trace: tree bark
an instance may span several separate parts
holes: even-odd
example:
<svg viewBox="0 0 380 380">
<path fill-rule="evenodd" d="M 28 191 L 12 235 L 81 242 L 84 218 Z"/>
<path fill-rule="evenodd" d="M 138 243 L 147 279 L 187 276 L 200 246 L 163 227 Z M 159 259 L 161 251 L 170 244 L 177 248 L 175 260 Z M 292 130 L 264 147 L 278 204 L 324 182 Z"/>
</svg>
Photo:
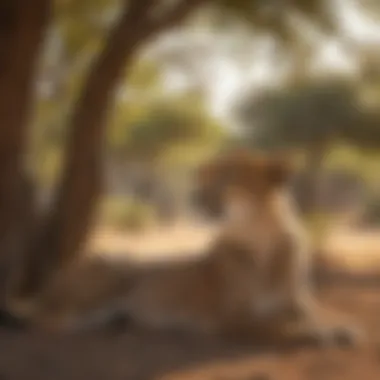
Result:
<svg viewBox="0 0 380 380">
<path fill-rule="evenodd" d="M 24 170 L 24 163 L 28 133 L 28 128 L 34 97 L 35 77 L 39 54 L 49 19 L 51 0 L 2 0 L 0 8 L 0 175 L 0 305 L 4 302 L 5 296 L 14 265 L 28 244 L 27 236 L 30 231 L 32 220 L 33 198 L 31 192 L 32 185 Z"/>
<path fill-rule="evenodd" d="M 129 66 L 142 43 L 162 30 L 174 25 L 185 17 L 204 0 L 184 0 L 160 20 L 152 20 L 149 16 L 149 6 L 153 4 L 153 0 L 126 1 L 125 10 L 118 23 L 110 34 L 104 50 L 93 66 L 76 107 L 70 125 L 71 130 L 62 180 L 56 202 L 28 256 L 28 261 L 24 277 L 16 296 L 20 299 L 31 299 L 47 286 L 50 278 L 54 276 L 55 272 L 73 261 L 82 249 L 92 222 L 97 201 L 102 192 L 103 178 L 102 167 L 107 113 L 119 78 L 124 69 Z"/>
</svg>

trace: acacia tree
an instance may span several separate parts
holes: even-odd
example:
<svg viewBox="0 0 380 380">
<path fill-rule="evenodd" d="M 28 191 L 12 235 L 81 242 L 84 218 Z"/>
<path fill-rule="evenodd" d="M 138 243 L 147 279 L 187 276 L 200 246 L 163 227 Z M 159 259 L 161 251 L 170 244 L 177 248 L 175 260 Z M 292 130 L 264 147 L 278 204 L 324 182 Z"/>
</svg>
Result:
<svg viewBox="0 0 380 380">
<path fill-rule="evenodd" d="M 294 148 L 305 151 L 306 166 L 299 201 L 302 210 L 306 213 L 311 213 L 315 211 L 313 206 L 318 195 L 318 184 L 325 157 L 329 154 L 331 146 L 337 143 L 347 143 L 358 148 L 371 149 L 378 149 L 380 145 L 380 115 L 378 111 L 364 104 L 360 100 L 363 84 L 352 80 L 346 80 L 327 78 L 327 80 L 308 80 L 293 86 L 267 91 L 257 97 L 251 94 L 246 97 L 237 107 L 236 112 L 242 123 L 244 136 L 249 145 L 260 149 L 279 149 Z"/>
<path fill-rule="evenodd" d="M 53 6 L 61 4 L 64 0 L 3 0 L 0 6 L 0 122 L 0 241 L 3 286 L 0 291 L 3 302 L 10 291 L 13 297 L 24 299 L 33 298 L 47 285 L 50 277 L 58 270 L 78 256 L 92 220 L 97 200 L 102 190 L 102 163 L 108 112 L 121 74 L 130 67 L 136 55 L 148 41 L 162 32 L 177 25 L 201 6 L 208 6 L 209 11 L 229 9 L 222 14 L 231 18 L 233 12 L 254 27 L 273 32 L 282 38 L 287 35 L 286 28 L 289 23 L 289 14 L 295 10 L 315 22 L 321 21 L 324 26 L 330 24 L 322 0 L 297 0 L 277 2 L 254 0 L 181 0 L 176 1 L 154 0 L 122 0 L 120 15 L 108 34 L 102 49 L 92 63 L 67 123 L 68 135 L 63 168 L 57 192 L 51 209 L 44 215 L 37 215 L 31 194 L 27 190 L 29 181 L 25 169 L 31 112 L 35 98 L 36 72 L 43 42 L 53 18 Z M 17 286 L 9 288 L 11 281 L 6 274 L 12 273 L 12 268 L 20 269 L 17 261 L 21 256 L 23 267 Z"/>
</svg>

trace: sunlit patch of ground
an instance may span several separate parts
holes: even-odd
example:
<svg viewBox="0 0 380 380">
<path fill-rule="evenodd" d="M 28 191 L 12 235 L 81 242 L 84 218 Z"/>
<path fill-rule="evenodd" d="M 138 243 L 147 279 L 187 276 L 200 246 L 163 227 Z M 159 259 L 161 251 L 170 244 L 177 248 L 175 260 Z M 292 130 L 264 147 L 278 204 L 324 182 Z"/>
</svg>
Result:
<svg viewBox="0 0 380 380">
<path fill-rule="evenodd" d="M 195 254 L 204 249 L 216 234 L 216 229 L 208 224 L 196 223 L 192 223 L 185 221 L 181 221 L 169 226 L 159 226 L 142 233 L 125 233 L 117 232 L 106 227 L 100 227 L 95 230 L 90 241 L 89 250 L 112 255 L 117 254 L 124 254 L 139 258 L 145 256 L 149 258 L 170 257 L 181 255 Z"/>
<path fill-rule="evenodd" d="M 337 229 L 331 231 L 326 238 L 324 245 L 324 249 L 331 259 L 339 263 L 347 269 L 360 271 L 380 269 L 380 229 L 376 230 L 359 231 L 351 230 Z"/>
<path fill-rule="evenodd" d="M 162 226 L 141 234 L 123 233 L 113 231 L 104 227 L 96 230 L 90 242 L 90 249 L 108 254 L 126 254 L 136 257 L 156 257 L 169 257 L 187 254 L 196 253 L 203 250 L 216 234 L 216 229 L 209 225 L 205 224 L 182 221 L 172 226 Z M 347 269 L 354 270 L 364 270 L 376 267 L 380 268 L 380 230 L 359 231 L 340 228 L 333 228 L 327 232 L 322 247 L 332 262 L 338 262 Z"/>
</svg>

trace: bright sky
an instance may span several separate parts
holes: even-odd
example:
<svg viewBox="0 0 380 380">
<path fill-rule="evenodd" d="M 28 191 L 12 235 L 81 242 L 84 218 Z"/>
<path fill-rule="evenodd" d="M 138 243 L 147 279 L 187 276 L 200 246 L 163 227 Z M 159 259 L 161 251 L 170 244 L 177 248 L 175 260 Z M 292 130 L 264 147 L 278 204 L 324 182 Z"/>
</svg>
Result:
<svg viewBox="0 0 380 380">
<path fill-rule="evenodd" d="M 188 58 L 189 64 L 198 73 L 199 79 L 206 88 L 213 112 L 219 116 L 228 117 L 229 106 L 234 98 L 247 88 L 258 87 L 269 83 L 282 75 L 286 67 L 279 67 L 278 62 L 274 62 L 269 59 L 271 51 L 268 43 L 258 48 L 256 41 L 246 46 L 248 58 L 243 67 L 238 58 L 230 50 L 227 54 L 223 49 L 213 48 L 216 50 L 205 54 L 207 58 L 197 62 L 190 62 L 192 58 L 191 52 Z M 340 6 L 339 19 L 341 31 L 358 45 L 369 44 L 380 46 L 380 25 L 359 12 L 354 0 L 337 0 L 338 6 Z M 343 49 L 337 41 L 327 41 L 322 45 L 314 64 L 314 68 L 327 68 L 331 70 L 343 71 L 349 73 L 355 70 L 355 58 Z M 173 88 L 180 87 L 185 84 L 186 79 L 174 70 L 168 78 L 168 85 Z M 195 32 L 195 39 L 200 44 L 201 48 L 213 46 L 211 42 L 205 40 L 206 36 L 201 33 L 197 36 Z M 221 43 L 226 45 L 226 40 Z"/>
</svg>

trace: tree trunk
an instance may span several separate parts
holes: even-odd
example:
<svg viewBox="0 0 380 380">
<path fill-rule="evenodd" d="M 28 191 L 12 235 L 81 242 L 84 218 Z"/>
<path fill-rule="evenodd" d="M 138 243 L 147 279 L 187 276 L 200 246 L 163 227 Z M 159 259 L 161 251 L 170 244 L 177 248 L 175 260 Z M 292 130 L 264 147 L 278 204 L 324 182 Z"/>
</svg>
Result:
<svg viewBox="0 0 380 380">
<path fill-rule="evenodd" d="M 106 48 L 90 72 L 83 92 L 74 111 L 71 123 L 71 127 L 64 168 L 63 176 L 56 201 L 53 206 L 28 257 L 28 262 L 25 272 L 25 277 L 20 287 L 18 297 L 30 297 L 39 291 L 51 275 L 66 262 L 70 262 L 81 248 L 92 220 L 96 202 L 101 192 L 102 182 L 103 145 L 105 138 L 104 134 L 105 130 L 104 125 L 112 94 L 124 67 L 135 52 L 137 39 L 132 26 L 127 22 L 128 18 L 124 17 L 111 34 Z"/>
<path fill-rule="evenodd" d="M 104 50 L 93 66 L 76 107 L 71 122 L 71 130 L 62 180 L 55 204 L 28 256 L 28 261 L 23 280 L 16 295 L 19 300 L 32 298 L 47 286 L 50 278 L 65 265 L 71 263 L 82 249 L 93 218 L 97 199 L 101 194 L 103 182 L 102 166 L 107 114 L 119 78 L 124 68 L 130 64 L 141 44 L 148 38 L 182 20 L 192 10 L 204 0 L 184 0 L 177 5 L 160 20 L 149 19 L 149 7 L 155 2 L 151 0 L 130 0 L 125 2 L 125 10 L 118 23 L 110 34 Z"/>
<path fill-rule="evenodd" d="M 33 209 L 33 198 L 31 192 L 31 183 L 24 170 L 24 159 L 28 135 L 27 131 L 33 103 L 36 68 L 39 54 L 48 22 L 51 5 L 51 0 L 2 0 L 0 8 L 0 156 L 0 230 L 0 306 L 4 301 L 5 295 L 10 278 L 13 272 L 11 269 L 25 249 L 28 243 L 27 236 L 31 229 Z"/>
</svg>

